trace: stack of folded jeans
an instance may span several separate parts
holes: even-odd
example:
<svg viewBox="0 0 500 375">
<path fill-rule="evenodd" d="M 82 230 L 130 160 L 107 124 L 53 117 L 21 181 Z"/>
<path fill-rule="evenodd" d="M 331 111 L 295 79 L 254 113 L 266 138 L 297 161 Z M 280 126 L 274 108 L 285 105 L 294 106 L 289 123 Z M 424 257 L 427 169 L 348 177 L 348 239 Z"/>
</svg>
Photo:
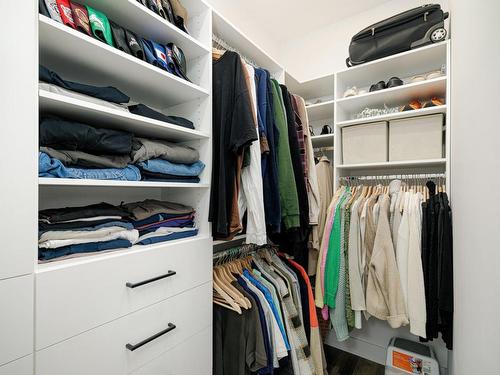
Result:
<svg viewBox="0 0 500 375">
<path fill-rule="evenodd" d="M 87 206 L 68 208 L 43 210 L 39 212 L 39 232 L 38 255 L 40 261 L 48 261 L 63 257 L 73 257 L 79 254 L 105 251 L 114 249 L 131 247 L 139 239 L 139 233 L 128 219 L 128 212 L 121 208 L 105 203 Z"/>
<path fill-rule="evenodd" d="M 143 180 L 152 181 L 170 181 L 187 182 L 196 183 L 200 181 L 199 176 L 205 167 L 204 163 L 199 160 L 199 154 L 197 150 L 187 146 L 177 144 L 162 140 L 155 140 L 143 138 L 134 138 L 131 155 L 133 163 L 140 169 Z"/>
<path fill-rule="evenodd" d="M 148 199 L 148 200 L 126 204 L 120 207 L 129 212 L 132 223 L 135 229 L 139 231 L 139 237 L 137 244 L 144 245 L 151 244 L 189 237 L 197 235 L 198 231 L 195 225 L 195 210 L 191 207 L 175 203 Z"/>
<path fill-rule="evenodd" d="M 171 202 L 155 200 L 146 200 L 117 206 L 106 203 L 102 203 L 86 206 L 43 210 L 39 212 L 39 231 L 38 254 L 40 262 L 45 262 L 81 256 L 90 253 L 110 251 L 118 249 L 128 248 L 134 245 L 145 245 L 185 238 L 197 235 L 198 231 L 195 225 L 195 210 L 191 207 Z"/>
<path fill-rule="evenodd" d="M 199 159 L 199 154 L 196 149 L 162 140 L 155 140 L 135 137 L 130 133 L 108 129 L 95 128 L 89 125 L 54 117 L 43 117 L 40 122 L 40 131 L 39 177 L 86 179 L 138 181 L 142 180 L 153 181 L 171 181 L 195 183 L 199 182 L 199 175 L 203 170 L 205 166 Z"/>
</svg>

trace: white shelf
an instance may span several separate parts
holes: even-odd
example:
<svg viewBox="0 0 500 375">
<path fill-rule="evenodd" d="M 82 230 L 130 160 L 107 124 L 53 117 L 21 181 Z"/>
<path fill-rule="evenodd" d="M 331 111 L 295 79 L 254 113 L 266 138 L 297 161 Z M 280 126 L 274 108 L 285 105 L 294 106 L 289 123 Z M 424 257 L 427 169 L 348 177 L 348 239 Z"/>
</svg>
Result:
<svg viewBox="0 0 500 375">
<path fill-rule="evenodd" d="M 45 65 L 63 75 L 65 79 L 78 81 L 101 86 L 105 83 L 116 87 L 132 97 L 156 108 L 164 108 L 199 98 L 203 98 L 209 96 L 209 90 L 187 81 L 104 43 L 42 15 L 39 15 L 39 37 L 40 63 Z"/>
<path fill-rule="evenodd" d="M 208 188 L 210 185 L 206 183 L 193 183 L 171 182 L 161 182 L 139 181 L 104 180 L 80 179 L 56 178 L 51 178 L 41 177 L 37 180 L 39 181 L 39 186 L 60 186 L 95 187 L 117 187 L 140 188 Z"/>
<path fill-rule="evenodd" d="M 43 90 L 39 90 L 39 109 L 44 112 L 58 115 L 100 127 L 130 132 L 136 135 L 153 138 L 162 138 L 177 142 L 208 138 L 209 135 L 195 130 L 184 128 L 180 126 L 137 115 L 127 112 L 103 106 L 93 103 L 50 92 Z"/>
<path fill-rule="evenodd" d="M 325 120 L 329 120 L 334 118 L 334 100 L 330 100 L 324 102 L 310 105 L 306 107 L 308 113 L 308 117 L 310 122 Z"/>
<path fill-rule="evenodd" d="M 84 0 L 85 4 L 89 5 L 103 12 L 112 20 L 143 37 L 163 44 L 174 43 L 184 51 L 187 61 L 210 53 L 210 49 L 194 38 L 152 11 L 135 0 Z M 204 9 L 208 11 L 209 7 L 205 5 Z M 189 9 L 190 16 L 193 10 Z M 203 2 L 197 2 L 201 6 Z M 198 8 L 198 12 L 203 10 Z"/>
<path fill-rule="evenodd" d="M 314 147 L 329 147 L 329 146 L 333 147 L 334 145 L 334 135 L 333 133 L 331 134 L 327 134 L 315 136 L 312 136 L 311 139 L 313 146 Z"/>
<path fill-rule="evenodd" d="M 37 264 L 35 272 L 38 274 L 81 265 L 94 262 L 101 261 L 104 259 L 114 258 L 124 256 L 133 253 L 140 253 L 149 251 L 159 247 L 164 248 L 174 247 L 184 243 L 196 242 L 200 240 L 206 240 L 209 236 L 199 235 L 180 239 L 174 240 L 148 245 L 135 245 L 129 248 L 116 249 L 109 251 L 90 253 L 84 256 L 42 263 Z"/>
<path fill-rule="evenodd" d="M 390 107 L 401 105 L 415 99 L 423 100 L 428 99 L 433 96 L 446 97 L 446 91 L 447 77 L 443 76 L 438 78 L 404 85 L 396 87 L 364 94 L 356 96 L 338 99 L 336 101 L 340 111 L 353 114 L 367 108 L 381 108 L 385 104 Z"/>
<path fill-rule="evenodd" d="M 343 170 L 354 170 L 358 169 L 362 170 L 377 169 L 386 169 L 404 167 L 420 167 L 443 166 L 446 164 L 446 158 L 440 159 L 415 160 L 405 161 L 399 161 L 387 162 L 373 163 L 353 164 L 341 165 L 337 165 L 337 168 Z"/>
<path fill-rule="evenodd" d="M 337 72 L 337 96 L 341 96 L 347 87 L 355 86 L 359 88 L 368 87 L 372 84 L 382 80 L 386 81 L 394 76 L 404 79 L 416 75 L 421 74 L 435 70 L 441 69 L 442 65 L 446 64 L 447 54 L 447 48 L 449 41 L 433 44 L 390 56 L 356 66 Z"/>
<path fill-rule="evenodd" d="M 320 77 L 306 81 L 298 81 L 288 73 L 286 75 L 286 84 L 288 88 L 292 93 L 300 96 L 307 100 L 318 98 L 327 97 L 333 97 L 334 87 L 334 75 L 332 74 L 326 76 Z"/>
<path fill-rule="evenodd" d="M 447 110 L 447 105 L 441 105 L 443 106 L 438 106 L 420 109 L 420 110 L 407 111 L 396 113 L 389 114 L 381 116 L 375 116 L 366 118 L 350 120 L 338 122 L 337 126 L 342 128 L 343 127 L 381 121 L 388 121 L 419 116 L 429 115 L 441 113 L 445 114 Z"/>
<path fill-rule="evenodd" d="M 222 39 L 241 54 L 251 60 L 260 67 L 267 69 L 274 77 L 278 74 L 281 75 L 283 71 L 283 67 L 265 51 L 257 45 L 233 24 L 214 9 L 212 11 L 212 26 L 213 34 Z"/>
</svg>

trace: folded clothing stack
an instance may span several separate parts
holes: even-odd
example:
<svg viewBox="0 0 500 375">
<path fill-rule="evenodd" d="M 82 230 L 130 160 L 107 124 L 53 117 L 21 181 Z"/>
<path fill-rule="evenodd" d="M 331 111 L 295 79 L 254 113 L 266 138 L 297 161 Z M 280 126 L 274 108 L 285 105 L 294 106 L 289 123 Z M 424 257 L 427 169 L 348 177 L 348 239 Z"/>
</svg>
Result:
<svg viewBox="0 0 500 375">
<path fill-rule="evenodd" d="M 197 235 L 198 231 L 194 224 L 195 212 L 193 208 L 176 203 L 154 200 L 143 201 L 116 206 L 106 203 L 101 203 L 88 206 L 43 210 L 39 212 L 39 236 L 38 251 L 39 261 L 44 262 L 80 256 L 90 253 L 108 251 L 139 245 L 158 243 Z"/>
<path fill-rule="evenodd" d="M 40 261 L 46 261 L 58 258 L 72 256 L 79 254 L 131 247 L 139 239 L 139 233 L 128 220 L 128 212 L 121 208 L 105 203 L 101 203 L 90 206 L 44 210 L 39 212 L 39 231 L 38 256 Z"/>
<path fill-rule="evenodd" d="M 190 81 L 186 74 L 187 70 L 187 63 L 183 51 L 172 42 L 165 45 L 139 37 L 132 31 L 121 26 L 111 20 L 102 12 L 87 5 L 85 6 L 69 0 L 39 0 L 39 12 L 44 15 L 54 20 L 90 36 L 137 58 L 143 60 L 185 80 Z M 174 1 L 178 15 L 172 16 L 172 23 L 186 32 L 185 22 L 187 13 L 178 0 Z M 170 5 L 169 1 L 164 1 L 165 5 Z M 173 9 L 169 6 L 171 13 Z"/>
<path fill-rule="evenodd" d="M 194 223 L 195 213 L 193 208 L 180 204 L 149 199 L 144 201 L 127 204 L 120 206 L 130 214 L 131 221 L 135 229 L 139 231 L 139 237 L 137 243 L 143 245 L 151 244 L 161 242 L 194 236 L 198 233 Z"/>
<path fill-rule="evenodd" d="M 59 74 L 39 64 L 39 87 L 44 90 L 93 103 L 115 109 L 129 112 L 138 115 L 169 123 L 191 129 L 194 129 L 194 124 L 190 121 L 182 117 L 165 115 L 143 104 L 130 102 L 130 97 L 125 94 L 116 88 L 111 86 L 94 86 L 66 80 L 62 78 Z"/>
<path fill-rule="evenodd" d="M 157 140 L 135 137 L 130 133 L 109 129 L 96 128 L 89 125 L 54 117 L 42 117 L 40 121 L 39 132 L 40 151 L 39 156 L 39 177 L 136 181 L 142 180 L 157 181 L 174 181 L 195 183 L 199 182 L 199 175 L 203 170 L 205 166 L 199 159 L 199 154 L 196 149 L 162 140 Z"/>
</svg>

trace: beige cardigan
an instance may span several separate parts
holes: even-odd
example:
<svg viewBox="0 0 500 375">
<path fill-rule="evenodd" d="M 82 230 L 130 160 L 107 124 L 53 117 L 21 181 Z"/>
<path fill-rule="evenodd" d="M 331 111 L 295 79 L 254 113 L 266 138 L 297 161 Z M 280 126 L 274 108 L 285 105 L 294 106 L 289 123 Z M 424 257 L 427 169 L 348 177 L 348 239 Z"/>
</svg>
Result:
<svg viewBox="0 0 500 375">
<path fill-rule="evenodd" d="M 393 328 L 398 328 L 409 323 L 399 274 L 396 262 L 389 222 L 390 202 L 389 195 L 380 196 L 380 211 L 373 251 L 370 262 L 367 282 L 366 301 L 367 312 L 379 319 L 388 321 L 389 325 Z"/>
</svg>

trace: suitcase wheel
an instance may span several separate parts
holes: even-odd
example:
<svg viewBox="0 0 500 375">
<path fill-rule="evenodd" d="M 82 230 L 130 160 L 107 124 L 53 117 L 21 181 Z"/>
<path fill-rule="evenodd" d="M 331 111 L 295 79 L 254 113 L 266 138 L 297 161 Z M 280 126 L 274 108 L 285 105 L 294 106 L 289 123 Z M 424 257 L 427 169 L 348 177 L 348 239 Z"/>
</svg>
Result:
<svg viewBox="0 0 500 375">
<path fill-rule="evenodd" d="M 436 29 L 432 32 L 431 37 L 430 37 L 432 42 L 435 43 L 439 42 L 445 39 L 447 34 L 447 32 L 445 28 L 441 27 Z"/>
</svg>

